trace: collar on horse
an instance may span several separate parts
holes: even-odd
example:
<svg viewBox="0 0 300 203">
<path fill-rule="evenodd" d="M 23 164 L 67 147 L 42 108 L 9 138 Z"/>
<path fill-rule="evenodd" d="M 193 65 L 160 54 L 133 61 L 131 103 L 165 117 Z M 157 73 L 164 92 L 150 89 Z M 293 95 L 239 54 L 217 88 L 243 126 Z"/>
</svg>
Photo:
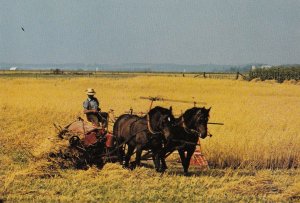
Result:
<svg viewBox="0 0 300 203">
<path fill-rule="evenodd" d="M 162 133 L 158 131 L 154 131 L 151 126 L 150 121 L 150 117 L 148 113 L 147 116 L 147 125 L 148 129 L 151 134 L 157 134 Z"/>
</svg>

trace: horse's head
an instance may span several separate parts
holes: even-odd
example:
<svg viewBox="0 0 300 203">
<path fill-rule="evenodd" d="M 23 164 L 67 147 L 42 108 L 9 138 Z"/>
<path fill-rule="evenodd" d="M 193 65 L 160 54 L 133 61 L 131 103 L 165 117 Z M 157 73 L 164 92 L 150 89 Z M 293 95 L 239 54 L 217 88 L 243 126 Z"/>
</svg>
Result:
<svg viewBox="0 0 300 203">
<path fill-rule="evenodd" d="M 169 108 L 169 109 L 157 106 L 149 111 L 148 116 L 149 114 L 149 120 L 150 128 L 152 128 L 152 131 L 156 133 L 162 133 L 166 139 L 167 138 L 171 135 L 171 129 L 175 124 L 175 119 L 172 112 L 172 107 Z"/>
<path fill-rule="evenodd" d="M 207 137 L 207 125 L 209 118 L 209 113 L 211 108 L 207 109 L 205 107 L 201 108 L 193 107 L 193 108 L 186 110 L 184 114 L 183 115 L 183 123 L 184 127 L 190 131 L 198 134 L 200 138 L 205 139 L 203 138 Z"/>
</svg>

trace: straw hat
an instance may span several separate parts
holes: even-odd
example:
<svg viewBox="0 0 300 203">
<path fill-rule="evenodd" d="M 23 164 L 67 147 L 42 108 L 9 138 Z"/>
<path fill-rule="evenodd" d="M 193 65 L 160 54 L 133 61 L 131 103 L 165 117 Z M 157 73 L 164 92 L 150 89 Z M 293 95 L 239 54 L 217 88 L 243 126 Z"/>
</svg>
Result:
<svg viewBox="0 0 300 203">
<path fill-rule="evenodd" d="M 89 95 L 95 95 L 96 93 L 94 89 L 93 88 L 89 88 L 86 90 L 86 94 Z"/>
</svg>

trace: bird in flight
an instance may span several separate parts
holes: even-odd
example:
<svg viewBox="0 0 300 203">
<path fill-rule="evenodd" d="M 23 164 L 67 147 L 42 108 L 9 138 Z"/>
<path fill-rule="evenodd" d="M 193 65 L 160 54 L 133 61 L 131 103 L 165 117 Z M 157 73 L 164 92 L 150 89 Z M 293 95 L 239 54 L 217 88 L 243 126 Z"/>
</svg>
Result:
<svg viewBox="0 0 300 203">
<path fill-rule="evenodd" d="M 23 32 L 24 31 L 25 33 L 25 30 L 22 26 L 21 28 Z"/>
</svg>

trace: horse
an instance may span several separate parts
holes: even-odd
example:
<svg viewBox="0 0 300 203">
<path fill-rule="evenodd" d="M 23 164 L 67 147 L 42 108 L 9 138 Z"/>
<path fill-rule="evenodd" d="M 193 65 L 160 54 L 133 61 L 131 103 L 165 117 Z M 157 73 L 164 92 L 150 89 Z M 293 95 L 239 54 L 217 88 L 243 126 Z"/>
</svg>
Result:
<svg viewBox="0 0 300 203">
<path fill-rule="evenodd" d="M 188 175 L 188 169 L 190 164 L 190 160 L 192 156 L 195 151 L 199 138 L 203 139 L 207 137 L 208 133 L 207 128 L 207 124 L 209 119 L 209 115 L 210 109 L 193 107 L 185 111 L 180 117 L 175 119 L 176 125 L 172 129 L 171 134 L 168 138 L 162 153 L 164 158 L 168 152 L 170 153 L 177 149 L 179 153 L 181 161 L 184 171 L 184 175 Z"/>
<path fill-rule="evenodd" d="M 124 114 L 119 117 L 115 122 L 113 129 L 113 133 L 116 137 L 119 144 L 125 143 L 124 144 L 119 151 L 121 155 L 125 156 L 124 164 L 125 167 L 129 167 L 129 161 L 136 148 L 136 157 L 135 162 L 136 166 L 141 166 L 141 156 L 143 150 L 151 150 L 154 163 L 156 171 L 161 172 L 165 170 L 166 166 L 164 158 L 161 153 L 163 144 L 165 140 L 167 140 L 170 135 L 171 129 L 175 123 L 175 119 L 172 113 L 172 107 L 169 109 L 157 106 L 150 110 L 146 116 L 140 117 L 136 115 Z M 128 148 L 126 155 L 125 154 L 125 144 Z M 160 164 L 162 161 L 162 167 Z"/>
</svg>

